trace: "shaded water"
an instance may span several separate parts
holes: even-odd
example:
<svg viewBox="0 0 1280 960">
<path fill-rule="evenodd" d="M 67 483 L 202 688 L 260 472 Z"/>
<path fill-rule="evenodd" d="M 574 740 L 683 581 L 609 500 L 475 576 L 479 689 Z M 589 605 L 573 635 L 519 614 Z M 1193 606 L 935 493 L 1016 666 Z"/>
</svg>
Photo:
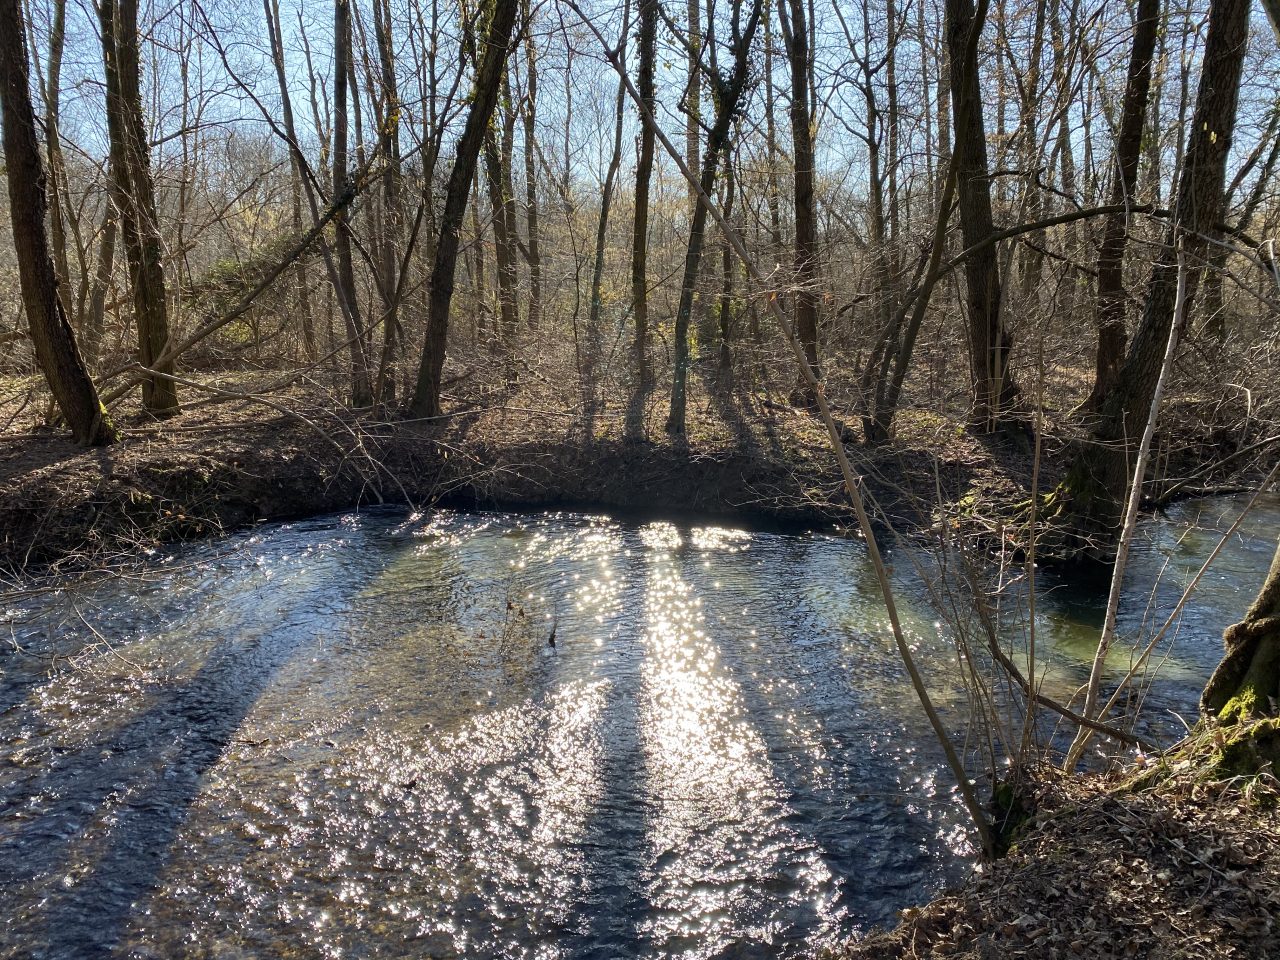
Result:
<svg viewBox="0 0 1280 960">
<path fill-rule="evenodd" d="M 617 523 L 601 517 L 438 514 L 424 519 L 387 511 L 264 528 L 252 535 L 178 550 L 118 579 L 78 581 L 12 601 L 0 624 L 0 957 L 700 957 L 795 956 L 878 923 L 968 871 L 972 852 L 962 816 L 894 652 L 860 544 L 828 537 L 737 532 L 712 526 Z M 1149 731 L 1174 736 L 1218 656 L 1221 627 L 1239 616 L 1264 575 L 1280 524 L 1280 502 L 1268 501 L 1234 540 L 1186 614 L 1145 698 Z M 1168 608 L 1241 501 L 1191 503 L 1145 526 L 1121 627 L 1129 636 Z M 1037 644 L 1050 689 L 1071 690 L 1086 676 L 1106 587 L 1068 585 L 1041 580 Z M 911 637 L 952 729 L 962 734 L 967 714 L 950 643 L 940 635 L 910 552 L 893 556 Z M 1002 602 L 1012 623 L 1026 597 L 1015 586 Z"/>
</svg>

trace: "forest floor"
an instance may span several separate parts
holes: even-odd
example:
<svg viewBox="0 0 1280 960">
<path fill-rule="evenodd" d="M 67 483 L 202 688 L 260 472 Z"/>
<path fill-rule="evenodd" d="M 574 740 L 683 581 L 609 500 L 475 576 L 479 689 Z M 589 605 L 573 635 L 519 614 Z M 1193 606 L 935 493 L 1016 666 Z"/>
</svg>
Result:
<svg viewBox="0 0 1280 960">
<path fill-rule="evenodd" d="M 1008 856 L 978 872 L 961 889 L 945 892 L 926 905 L 901 911 L 898 927 L 874 934 L 832 955 L 843 960 L 890 960 L 943 957 L 966 960 L 1087 958 L 1091 960 L 1201 960 L 1205 958 L 1264 960 L 1280 956 L 1280 784 L 1271 776 L 1206 779 L 1206 756 L 1186 757 L 1174 764 L 1169 776 L 1137 788 L 1133 768 L 1110 776 L 1061 777 L 1040 787 L 1035 815 Z"/>
<path fill-rule="evenodd" d="M 844 526 L 853 521 L 823 427 L 814 415 L 761 392 L 738 391 L 728 399 L 707 388 L 690 395 L 687 443 L 674 443 L 663 431 L 667 397 L 662 390 L 603 404 L 588 426 L 563 386 L 526 367 L 517 384 L 461 378 L 440 421 L 409 421 L 350 411 L 314 385 L 248 398 L 263 377 L 219 378 L 218 395 L 185 390 L 189 403 L 177 416 L 157 422 L 132 402 L 112 411 L 124 439 L 108 449 L 81 450 L 58 432 L 37 425 L 43 411 L 26 401 L 19 381 L 0 387 L 0 490 L 0 569 L 15 577 L 22 570 L 104 563 L 161 543 L 218 535 L 250 524 L 384 503 L 502 509 L 587 508 L 634 515 L 726 517 L 748 525 Z M 1040 475 L 1035 476 L 1034 431 L 1027 420 L 1000 434 L 979 435 L 956 419 L 914 408 L 900 413 L 894 443 L 874 449 L 863 446 L 856 416 L 838 408 L 855 468 L 862 472 L 878 515 L 900 532 L 922 532 L 962 516 L 999 541 L 1014 504 L 1029 502 L 1033 483 L 1047 492 L 1062 474 L 1073 428 L 1048 416 L 1041 425 Z M 1186 414 L 1156 453 L 1164 476 L 1179 477 L 1224 443 L 1212 421 Z"/>
</svg>

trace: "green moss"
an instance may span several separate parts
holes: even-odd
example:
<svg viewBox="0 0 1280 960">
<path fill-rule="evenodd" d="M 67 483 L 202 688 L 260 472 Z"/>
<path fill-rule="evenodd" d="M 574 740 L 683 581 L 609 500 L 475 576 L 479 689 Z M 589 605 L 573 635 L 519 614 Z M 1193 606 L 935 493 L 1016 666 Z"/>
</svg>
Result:
<svg viewBox="0 0 1280 960">
<path fill-rule="evenodd" d="M 1210 758 L 1209 770 L 1214 779 L 1224 779 L 1255 776 L 1280 760 L 1280 718 L 1270 718 L 1232 728 L 1229 736 L 1220 740 L 1218 748 Z"/>
</svg>

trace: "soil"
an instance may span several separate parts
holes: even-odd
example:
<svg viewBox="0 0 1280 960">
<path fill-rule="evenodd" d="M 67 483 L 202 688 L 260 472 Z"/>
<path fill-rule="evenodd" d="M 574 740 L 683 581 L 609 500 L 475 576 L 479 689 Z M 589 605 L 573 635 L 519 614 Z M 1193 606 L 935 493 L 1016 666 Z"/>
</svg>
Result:
<svg viewBox="0 0 1280 960">
<path fill-rule="evenodd" d="M 100 564 L 155 544 L 217 535 L 251 524 L 385 503 L 515 509 L 581 507 L 644 515 L 725 517 L 747 525 L 847 526 L 853 521 L 822 425 L 813 414 L 742 390 L 727 400 L 708 390 L 691 399 L 687 440 L 675 443 L 661 430 L 666 407 L 660 391 L 619 404 L 602 404 L 588 429 L 561 387 L 527 369 L 518 386 L 491 382 L 461 383 L 441 421 L 412 423 L 371 412 L 355 414 L 315 388 L 275 391 L 266 399 L 201 399 L 198 391 L 184 391 L 193 401 L 173 418 L 157 422 L 132 405 L 113 410 L 124 439 L 111 447 L 85 451 L 58 431 L 33 425 L 34 408 L 10 417 L 0 447 L 0 568 L 13 575 L 42 568 Z M 977 435 L 958 419 L 908 408 L 899 415 L 894 443 L 874 449 L 862 445 L 856 417 L 843 410 L 848 450 L 865 481 L 876 515 L 900 532 L 922 531 L 958 517 L 1000 547 L 1019 504 L 1029 503 L 1033 482 L 1047 492 L 1062 474 L 1072 429 L 1048 417 L 1041 424 L 1041 474 L 1034 478 L 1034 429 L 1025 421 L 995 435 Z M 1176 478 L 1221 440 L 1211 424 L 1181 416 L 1187 435 L 1164 441 L 1161 469 Z"/>
<path fill-rule="evenodd" d="M 852 519 L 820 422 L 805 410 L 760 401 L 730 410 L 692 405 L 687 442 L 675 443 L 646 417 L 640 436 L 627 436 L 622 413 L 603 409 L 588 434 L 576 415 L 563 414 L 527 388 L 479 396 L 438 423 L 409 422 L 347 411 L 311 393 L 273 394 L 270 406 L 250 400 L 198 405 L 160 423 L 135 410 L 116 415 L 124 439 L 108 448 L 84 450 L 49 428 L 0 436 L 0 564 L 11 572 L 101 563 L 157 543 L 211 536 L 255 523 L 384 503 L 516 509 L 580 506 L 634 514 L 721 516 L 749 524 L 819 526 L 844 525 Z M 882 517 L 911 530 L 931 523 L 938 505 L 1029 497 L 1030 457 L 1025 439 L 977 438 L 943 418 L 921 413 L 905 417 L 895 445 L 872 451 L 850 445 Z"/>
<path fill-rule="evenodd" d="M 975 874 L 963 888 L 942 894 L 923 907 L 902 911 L 900 924 L 892 930 L 874 934 L 831 955 L 846 960 L 889 960 L 942 957 L 987 960 L 1010 957 L 1168 960 L 1212 958 L 1263 960 L 1280 956 L 1280 784 L 1269 775 L 1216 780 L 1205 777 L 1206 757 L 1182 759 L 1170 776 L 1137 788 L 1133 769 L 1109 777 L 1065 777 L 1040 788 L 1036 814 L 1009 855 Z"/>
</svg>

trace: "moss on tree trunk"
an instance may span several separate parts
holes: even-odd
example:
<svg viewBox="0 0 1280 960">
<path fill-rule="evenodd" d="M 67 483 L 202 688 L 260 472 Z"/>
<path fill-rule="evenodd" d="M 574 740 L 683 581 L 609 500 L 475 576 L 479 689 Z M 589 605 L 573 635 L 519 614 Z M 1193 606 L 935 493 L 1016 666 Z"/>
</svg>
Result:
<svg viewBox="0 0 1280 960">
<path fill-rule="evenodd" d="M 1223 635 L 1227 652 L 1206 686 L 1201 703 L 1202 711 L 1224 723 L 1236 723 L 1276 716 L 1280 698 L 1280 544 L 1278 546 L 1265 583 L 1242 621 L 1228 628 Z"/>
</svg>

